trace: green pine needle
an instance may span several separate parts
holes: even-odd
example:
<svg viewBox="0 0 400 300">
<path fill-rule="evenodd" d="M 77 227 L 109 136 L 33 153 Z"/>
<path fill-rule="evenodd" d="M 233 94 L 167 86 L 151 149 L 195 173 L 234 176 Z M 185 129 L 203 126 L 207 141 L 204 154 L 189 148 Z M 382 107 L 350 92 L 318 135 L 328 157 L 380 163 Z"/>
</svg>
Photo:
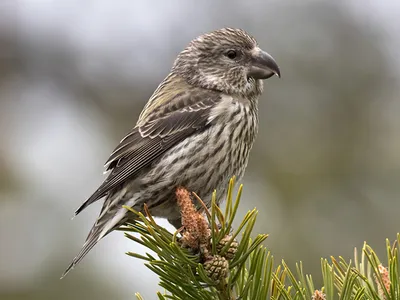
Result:
<svg viewBox="0 0 400 300">
<path fill-rule="evenodd" d="M 232 232 L 232 225 L 237 216 L 243 187 L 239 186 L 237 196 L 233 197 L 234 177 L 229 183 L 226 199 L 226 207 L 223 212 L 216 203 L 216 191 L 212 195 L 210 211 L 205 214 L 211 229 L 210 243 L 211 255 L 225 256 L 236 238 L 241 237 L 234 257 L 229 263 L 229 273 L 227 278 L 216 282 L 211 279 L 204 268 L 202 254 L 182 246 L 178 232 L 171 233 L 157 224 L 145 207 L 146 215 L 128 207 L 124 207 L 137 216 L 138 221 L 121 228 L 129 239 L 148 249 L 144 255 L 127 251 L 127 255 L 144 261 L 146 266 L 159 277 L 159 285 L 166 291 L 156 293 L 159 300 L 175 299 L 202 300 L 262 300 L 267 299 L 306 300 L 313 299 L 316 292 L 313 276 L 305 274 L 302 262 L 296 264 L 293 270 L 284 262 L 275 266 L 273 257 L 262 244 L 269 235 L 260 234 L 252 239 L 252 233 L 258 214 L 256 209 L 247 212 L 236 229 Z M 323 285 L 319 290 L 318 295 L 324 294 L 325 299 L 356 300 L 384 299 L 389 300 L 400 300 L 399 255 L 400 233 L 393 244 L 386 240 L 386 261 L 380 260 L 372 248 L 365 242 L 361 251 L 354 250 L 354 261 L 345 261 L 342 257 L 326 259 L 321 259 L 321 266 Z M 216 247 L 225 236 L 231 236 L 221 249 Z M 135 294 L 137 300 L 144 300 L 139 293 Z M 194 195 L 199 201 L 204 206 L 199 197 Z"/>
</svg>

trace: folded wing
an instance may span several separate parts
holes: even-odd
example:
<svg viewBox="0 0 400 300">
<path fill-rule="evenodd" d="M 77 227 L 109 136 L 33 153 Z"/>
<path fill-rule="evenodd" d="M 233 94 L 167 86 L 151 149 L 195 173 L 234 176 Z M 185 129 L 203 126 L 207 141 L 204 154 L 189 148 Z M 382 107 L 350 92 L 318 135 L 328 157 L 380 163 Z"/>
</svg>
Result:
<svg viewBox="0 0 400 300">
<path fill-rule="evenodd" d="M 82 210 L 92 203 L 100 199 L 119 186 L 138 175 L 142 170 L 171 148 L 189 136 L 210 126 L 209 121 L 210 110 L 220 101 L 220 96 L 217 92 L 192 88 L 184 92 L 178 88 L 176 93 L 169 91 L 160 94 L 160 97 L 168 97 L 167 101 L 164 99 L 160 99 L 161 105 L 147 107 L 153 111 L 145 113 L 145 119 L 140 119 L 137 125 L 120 143 L 110 156 L 106 164 L 106 168 L 111 171 L 106 179 L 100 187 L 95 191 L 91 197 L 76 210 L 75 215 L 79 214 Z"/>
</svg>

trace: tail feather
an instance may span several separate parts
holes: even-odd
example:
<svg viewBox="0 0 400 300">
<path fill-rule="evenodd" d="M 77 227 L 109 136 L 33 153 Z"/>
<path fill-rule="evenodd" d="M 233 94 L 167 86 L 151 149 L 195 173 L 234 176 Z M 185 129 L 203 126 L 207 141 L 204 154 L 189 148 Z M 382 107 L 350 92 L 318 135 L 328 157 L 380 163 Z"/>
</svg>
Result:
<svg viewBox="0 0 400 300">
<path fill-rule="evenodd" d="M 70 264 L 62 275 L 60 279 L 62 279 L 79 263 L 86 255 L 97 243 L 99 239 L 97 237 L 93 237 L 93 239 L 91 239 L 86 242 L 85 243 L 78 255 L 74 258 Z"/>
<path fill-rule="evenodd" d="M 104 203 L 102 209 L 98 218 L 96 222 L 92 228 L 81 250 L 77 256 L 73 259 L 71 263 L 61 277 L 61 279 L 65 277 L 85 256 L 97 243 L 101 239 L 109 233 L 124 223 L 125 217 L 127 210 L 121 207 L 125 202 L 121 203 L 123 199 L 124 192 L 121 192 L 107 198 Z"/>
<path fill-rule="evenodd" d="M 103 224 L 96 222 L 96 223 L 92 228 L 81 250 L 78 254 L 72 261 L 63 274 L 60 279 L 64 278 L 86 255 L 97 243 L 97 242 L 105 236 L 109 232 L 103 232 L 103 229 L 105 224 L 103 222 Z"/>
</svg>

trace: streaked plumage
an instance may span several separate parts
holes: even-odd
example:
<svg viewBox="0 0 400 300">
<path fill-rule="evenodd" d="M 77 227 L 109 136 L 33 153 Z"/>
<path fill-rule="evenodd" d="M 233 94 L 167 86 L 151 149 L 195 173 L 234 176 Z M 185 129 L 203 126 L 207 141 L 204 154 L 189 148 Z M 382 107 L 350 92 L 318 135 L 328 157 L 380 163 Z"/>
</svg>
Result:
<svg viewBox="0 0 400 300">
<path fill-rule="evenodd" d="M 258 128 L 258 115 L 257 102 L 263 88 L 261 79 L 266 79 L 275 74 L 279 76 L 279 69 L 272 57 L 259 49 L 255 40 L 241 29 L 224 28 L 201 36 L 191 42 L 178 56 L 170 73 L 158 87 L 144 108 L 136 125 L 112 153 L 106 164 L 109 174 L 105 181 L 85 203 L 77 209 L 76 215 L 93 202 L 105 197 L 103 207 L 81 251 L 65 272 L 63 277 L 75 266 L 100 239 L 129 220 L 131 216 L 121 205 L 126 205 L 142 212 L 145 202 L 154 216 L 167 218 L 175 227 L 180 227 L 180 215 L 174 195 L 176 187 L 183 186 L 201 196 L 205 201 L 209 201 L 212 192 L 215 188 L 221 197 L 230 178 L 235 175 L 240 179 L 243 175 Z"/>
</svg>

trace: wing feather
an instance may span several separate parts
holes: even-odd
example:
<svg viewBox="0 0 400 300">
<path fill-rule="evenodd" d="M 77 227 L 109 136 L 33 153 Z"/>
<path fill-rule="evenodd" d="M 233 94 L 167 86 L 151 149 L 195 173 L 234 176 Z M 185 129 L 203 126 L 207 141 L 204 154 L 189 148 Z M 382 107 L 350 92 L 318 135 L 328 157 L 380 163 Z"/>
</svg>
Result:
<svg viewBox="0 0 400 300">
<path fill-rule="evenodd" d="M 91 197 L 76 210 L 75 214 L 79 213 L 90 204 L 105 196 L 111 191 L 130 179 L 137 175 L 146 167 L 172 147 L 189 136 L 199 131 L 204 130 L 209 126 L 209 118 L 210 110 L 221 100 L 220 96 L 217 92 L 197 89 L 182 93 L 182 89 L 179 89 L 178 97 L 174 97 L 173 93 L 163 93 L 171 98 L 168 102 L 164 100 L 164 106 L 158 106 L 154 116 L 147 111 L 145 120 L 140 120 L 137 125 L 120 143 L 112 153 L 106 163 L 107 170 L 111 170 L 107 178 Z"/>
</svg>

